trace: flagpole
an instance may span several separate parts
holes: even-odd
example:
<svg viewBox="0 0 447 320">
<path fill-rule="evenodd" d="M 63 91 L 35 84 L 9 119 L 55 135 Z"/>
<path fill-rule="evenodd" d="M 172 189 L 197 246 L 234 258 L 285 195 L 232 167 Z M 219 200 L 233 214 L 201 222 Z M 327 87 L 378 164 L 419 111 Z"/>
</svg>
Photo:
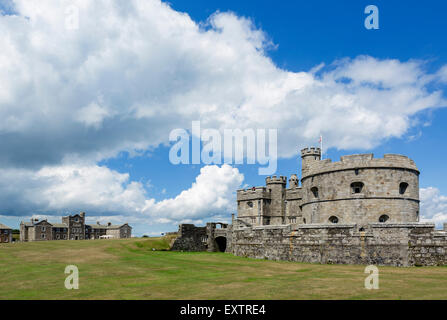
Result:
<svg viewBox="0 0 447 320">
<path fill-rule="evenodd" d="M 322 161 L 323 159 L 323 141 L 321 133 L 320 136 L 320 145 L 321 157 L 320 157 Z"/>
</svg>

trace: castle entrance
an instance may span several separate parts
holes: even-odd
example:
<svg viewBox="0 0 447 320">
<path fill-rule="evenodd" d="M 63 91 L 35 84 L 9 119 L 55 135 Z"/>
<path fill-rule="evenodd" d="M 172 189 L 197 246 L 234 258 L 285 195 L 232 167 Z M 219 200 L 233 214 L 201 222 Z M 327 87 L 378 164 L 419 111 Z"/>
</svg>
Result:
<svg viewBox="0 0 447 320">
<path fill-rule="evenodd" d="M 225 252 L 227 244 L 227 240 L 226 237 L 220 236 L 218 237 L 215 238 L 215 239 L 217 246 L 218 251 L 221 252 Z"/>
</svg>

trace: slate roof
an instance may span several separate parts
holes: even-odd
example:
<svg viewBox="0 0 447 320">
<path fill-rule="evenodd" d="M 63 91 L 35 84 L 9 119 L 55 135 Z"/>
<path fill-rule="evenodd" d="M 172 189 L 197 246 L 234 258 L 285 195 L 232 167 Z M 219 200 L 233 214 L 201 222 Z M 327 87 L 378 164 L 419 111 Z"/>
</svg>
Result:
<svg viewBox="0 0 447 320">
<path fill-rule="evenodd" d="M 11 228 L 5 225 L 0 223 L 0 229 L 6 229 L 13 230 Z"/>
<path fill-rule="evenodd" d="M 91 224 L 86 224 L 86 226 L 88 226 L 92 228 L 93 229 L 116 229 L 121 227 L 125 225 L 127 224 L 117 225 L 109 225 L 111 226 L 105 225 L 100 225 L 96 224 L 90 225 Z"/>
<path fill-rule="evenodd" d="M 68 228 L 68 225 L 64 223 L 52 223 L 53 228 Z"/>
</svg>

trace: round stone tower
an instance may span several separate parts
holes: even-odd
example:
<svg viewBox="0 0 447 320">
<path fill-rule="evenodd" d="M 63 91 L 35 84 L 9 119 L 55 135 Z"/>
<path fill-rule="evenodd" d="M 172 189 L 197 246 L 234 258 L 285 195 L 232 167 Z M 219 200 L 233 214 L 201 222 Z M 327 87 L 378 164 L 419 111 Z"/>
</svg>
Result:
<svg viewBox="0 0 447 320">
<path fill-rule="evenodd" d="M 313 164 L 314 164 L 321 159 L 321 149 L 319 148 L 312 147 L 310 148 L 305 148 L 301 150 L 302 166 L 302 176 L 304 176 L 311 168 Z"/>
<path fill-rule="evenodd" d="M 285 216 L 285 192 L 287 181 L 287 177 L 283 176 L 277 177 L 278 176 L 266 177 L 266 186 L 268 191 L 269 189 L 271 196 L 271 200 L 269 214 L 269 218 L 264 218 L 264 225 L 274 224 L 276 225 L 280 224 L 284 224 Z"/>
<path fill-rule="evenodd" d="M 346 224 L 356 224 L 361 227 L 370 223 L 402 223 L 419 221 L 419 172 L 413 160 L 401 155 L 386 155 L 382 158 L 374 159 L 372 154 L 366 154 L 343 156 L 340 162 L 333 162 L 329 159 L 320 160 L 317 148 L 303 149 L 301 153 L 303 160 L 302 191 L 302 210 L 304 223 L 318 223 L 329 224 L 333 223 Z"/>
</svg>

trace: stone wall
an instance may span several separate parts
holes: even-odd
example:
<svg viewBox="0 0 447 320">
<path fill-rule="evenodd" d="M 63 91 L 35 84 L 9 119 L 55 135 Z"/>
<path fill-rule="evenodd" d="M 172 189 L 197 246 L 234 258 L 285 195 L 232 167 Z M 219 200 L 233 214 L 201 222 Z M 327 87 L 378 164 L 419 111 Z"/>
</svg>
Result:
<svg viewBox="0 0 447 320">
<path fill-rule="evenodd" d="M 175 240 L 170 250 L 179 251 L 207 251 L 207 234 L 206 227 L 197 227 L 192 224 L 180 224 L 179 227 L 178 236 Z"/>
<path fill-rule="evenodd" d="M 357 225 L 348 224 L 328 225 L 317 224 L 311 225 L 267 226 L 233 229 L 232 235 L 231 252 L 238 256 L 275 260 L 285 260 L 311 263 L 358 264 L 366 264 L 400 266 L 429 265 L 446 265 L 447 233 L 434 230 L 434 224 L 413 224 L 370 224 L 360 232 Z"/>
<path fill-rule="evenodd" d="M 302 204 L 302 214 L 308 223 L 328 223 L 331 216 L 336 216 L 341 224 L 352 223 L 362 224 L 378 222 L 380 216 L 387 215 L 391 222 L 418 222 L 419 216 L 419 187 L 417 171 L 398 168 L 377 168 L 365 167 L 379 158 L 366 162 L 350 162 L 344 166 L 329 162 L 326 166 L 321 164 L 315 167 L 312 173 L 302 178 L 303 199 Z M 357 183 L 362 185 L 360 193 L 355 193 L 350 186 Z M 408 186 L 403 194 L 400 193 L 400 183 L 407 183 Z M 318 192 L 317 196 L 310 190 L 317 187 Z"/>
</svg>

